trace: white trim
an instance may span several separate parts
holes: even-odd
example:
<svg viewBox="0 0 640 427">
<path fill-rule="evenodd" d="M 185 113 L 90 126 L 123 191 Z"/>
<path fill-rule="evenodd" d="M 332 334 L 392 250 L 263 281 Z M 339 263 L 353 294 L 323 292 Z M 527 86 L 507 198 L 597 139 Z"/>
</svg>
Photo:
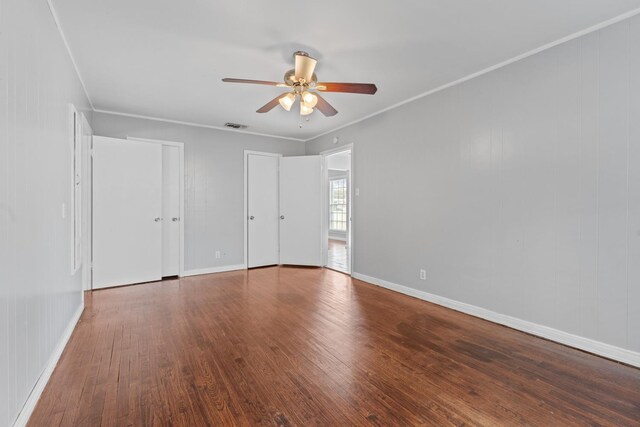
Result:
<svg viewBox="0 0 640 427">
<path fill-rule="evenodd" d="M 531 322 L 495 312 L 479 307 L 422 291 L 366 275 L 353 272 L 352 277 L 375 285 L 439 305 L 496 323 L 572 347 L 634 366 L 640 367 L 640 353 L 590 339 Z"/>
<path fill-rule="evenodd" d="M 179 197 L 180 207 L 179 205 L 180 216 L 179 220 L 180 224 L 179 253 L 179 276 L 183 276 L 184 274 L 185 232 L 185 223 L 184 219 L 185 215 L 185 194 L 184 163 L 184 142 L 169 141 L 154 139 L 142 138 L 127 136 L 127 140 L 132 140 L 152 143 L 176 147 L 179 149 Z"/>
<path fill-rule="evenodd" d="M 228 128 L 219 126 L 209 125 L 198 123 L 175 120 L 143 115 L 118 112 L 109 110 L 97 109 L 93 109 L 94 112 L 116 115 L 134 118 L 163 122 L 182 125 L 189 126 L 213 129 L 218 130 L 266 137 L 280 139 L 290 140 L 302 142 L 307 141 L 299 138 L 288 137 L 256 132 Z"/>
<path fill-rule="evenodd" d="M 283 155 L 279 153 L 273 153 L 249 150 L 244 150 L 244 180 L 243 209 L 244 227 L 243 234 L 244 256 L 244 260 L 245 266 L 248 266 L 248 205 L 248 155 L 258 155 L 278 157 L 282 157 Z"/>
<path fill-rule="evenodd" d="M 83 79 L 79 71 L 78 67 L 67 40 L 61 25 L 57 14 L 51 0 L 47 0 L 48 5 L 55 24 L 57 28 L 72 63 L 74 69 L 84 91 L 85 95 L 92 110 L 96 111 L 90 97 Z"/>
<path fill-rule="evenodd" d="M 183 147 L 184 147 L 184 143 L 175 141 L 163 140 L 156 139 L 144 138 L 132 136 L 127 135 L 126 139 L 129 140 L 134 140 L 143 142 L 147 142 L 159 144 L 168 146 Z"/>
<path fill-rule="evenodd" d="M 368 119 L 417 100 L 465 82 L 516 62 L 559 45 L 607 27 L 632 17 L 640 13 L 640 8 L 638 8 L 569 35 L 524 53 L 502 62 L 443 85 L 422 93 L 360 118 L 319 134 L 305 140 L 307 142 L 336 131 Z"/>
<path fill-rule="evenodd" d="M 234 265 L 216 267 L 190 270 L 184 271 L 181 277 L 185 277 L 208 274 L 225 272 L 232 271 L 242 270 L 246 269 L 246 265 L 242 264 Z"/>
<path fill-rule="evenodd" d="M 351 151 L 353 150 L 354 144 L 352 143 L 346 143 L 348 144 L 340 145 L 340 146 L 325 150 L 319 153 L 321 155 L 326 157 L 327 156 L 341 153 Z"/>
<path fill-rule="evenodd" d="M 93 206 L 92 197 L 93 185 L 92 150 L 93 144 L 92 140 L 93 136 L 93 132 L 87 116 L 81 112 L 80 114 L 81 118 L 82 142 L 84 142 L 85 135 L 89 134 L 88 144 L 82 146 L 83 154 L 83 168 L 82 175 L 83 189 L 82 215 L 83 229 L 86 229 L 86 233 L 83 233 L 82 242 L 82 274 L 83 290 L 87 291 L 92 289 L 92 267 L 93 263 L 92 254 L 92 247 L 93 243 L 92 239 L 93 215 L 92 210 Z"/>
<path fill-rule="evenodd" d="M 80 171 L 80 201 L 77 200 L 76 177 L 78 162 L 78 151 L 80 151 L 80 165 L 82 170 L 82 137 L 78 131 L 80 127 L 80 115 L 76 107 L 72 103 L 68 103 L 68 135 L 70 142 L 71 165 L 70 174 L 70 182 L 71 186 L 69 206 L 65 206 L 65 216 L 69 216 L 65 220 L 71 222 L 70 231 L 70 250 L 71 258 L 70 273 L 73 277 L 81 268 L 83 263 L 82 253 L 82 232 L 79 236 L 75 235 L 78 230 L 78 222 L 80 222 L 80 232 L 82 229 L 82 210 L 80 219 L 77 216 L 77 203 L 82 204 L 82 194 L 84 183 L 83 170 Z M 77 250 L 77 240 L 80 239 L 80 254 Z"/>
<path fill-rule="evenodd" d="M 32 414 L 34 409 L 58 362 L 83 312 L 84 308 L 84 292 L 82 292 L 83 297 L 80 305 L 70 320 L 63 334 L 41 373 L 32 390 L 16 419 L 13 425 L 15 427 L 21 427 L 26 426 L 29 419 Z"/>
</svg>

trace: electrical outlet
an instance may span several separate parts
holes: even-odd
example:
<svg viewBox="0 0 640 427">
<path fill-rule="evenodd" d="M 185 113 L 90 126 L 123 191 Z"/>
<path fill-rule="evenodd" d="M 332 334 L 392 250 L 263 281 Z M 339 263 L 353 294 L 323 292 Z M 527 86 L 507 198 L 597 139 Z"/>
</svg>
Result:
<svg viewBox="0 0 640 427">
<path fill-rule="evenodd" d="M 215 253 L 215 257 L 216 259 L 220 259 L 221 257 L 221 253 L 220 251 L 216 251 Z"/>
<path fill-rule="evenodd" d="M 426 280 L 426 270 L 424 269 L 420 269 L 419 272 L 419 276 L 420 280 Z"/>
<path fill-rule="evenodd" d="M 360 194 L 360 190 L 361 189 L 357 188 L 355 190 L 355 196 L 359 196 Z"/>
</svg>

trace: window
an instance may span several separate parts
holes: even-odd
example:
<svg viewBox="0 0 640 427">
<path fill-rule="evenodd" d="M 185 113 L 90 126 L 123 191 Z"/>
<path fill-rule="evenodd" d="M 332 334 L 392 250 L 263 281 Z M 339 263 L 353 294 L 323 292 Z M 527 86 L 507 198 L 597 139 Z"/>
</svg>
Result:
<svg viewBox="0 0 640 427">
<path fill-rule="evenodd" d="M 347 208 L 347 179 L 345 178 L 330 179 L 329 204 L 330 211 L 329 220 L 329 227 L 331 231 L 339 231 L 346 232 L 347 230 L 348 213 Z"/>
</svg>

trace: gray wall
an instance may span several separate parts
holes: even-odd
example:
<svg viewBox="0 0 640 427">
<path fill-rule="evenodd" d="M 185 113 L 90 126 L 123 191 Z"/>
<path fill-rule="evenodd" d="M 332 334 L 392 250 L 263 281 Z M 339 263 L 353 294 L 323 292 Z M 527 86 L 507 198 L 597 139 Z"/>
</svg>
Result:
<svg viewBox="0 0 640 427">
<path fill-rule="evenodd" d="M 72 184 L 71 139 L 69 128 L 68 103 L 73 103 L 81 111 L 90 108 L 46 2 L 29 0 L 13 1 L 1 0 L 0 5 L 0 425 L 12 425 L 82 301 L 81 272 L 71 275 L 71 217 L 62 218 L 61 209 L 63 202 L 70 213 Z"/>
<path fill-rule="evenodd" d="M 333 147 L 332 138 L 355 145 L 354 186 L 361 191 L 354 201 L 355 272 L 427 292 L 634 351 L 640 351 L 640 48 L 640 16 L 569 42 L 490 73 L 306 143 L 308 155 Z M 427 269 L 427 281 L 419 281 L 418 268 Z"/>
<path fill-rule="evenodd" d="M 195 270 L 242 264 L 244 256 L 243 238 L 244 150 L 250 150 L 280 153 L 284 155 L 303 155 L 306 147 L 302 142 L 170 123 L 94 112 L 92 126 L 95 135 L 123 138 L 128 136 L 184 142 L 185 149 L 185 270 Z M 215 251 L 220 251 L 227 255 L 219 259 L 215 258 Z"/>
</svg>

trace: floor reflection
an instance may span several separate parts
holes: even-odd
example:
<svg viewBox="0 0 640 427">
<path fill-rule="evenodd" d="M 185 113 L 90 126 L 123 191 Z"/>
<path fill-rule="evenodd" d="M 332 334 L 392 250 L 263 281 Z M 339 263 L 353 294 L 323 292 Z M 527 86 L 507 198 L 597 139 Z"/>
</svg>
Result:
<svg viewBox="0 0 640 427">
<path fill-rule="evenodd" d="M 350 274 L 350 266 L 349 264 L 350 258 L 349 254 L 350 250 L 345 241 L 330 239 L 328 247 L 328 258 L 327 267 L 336 270 L 346 273 Z"/>
</svg>

